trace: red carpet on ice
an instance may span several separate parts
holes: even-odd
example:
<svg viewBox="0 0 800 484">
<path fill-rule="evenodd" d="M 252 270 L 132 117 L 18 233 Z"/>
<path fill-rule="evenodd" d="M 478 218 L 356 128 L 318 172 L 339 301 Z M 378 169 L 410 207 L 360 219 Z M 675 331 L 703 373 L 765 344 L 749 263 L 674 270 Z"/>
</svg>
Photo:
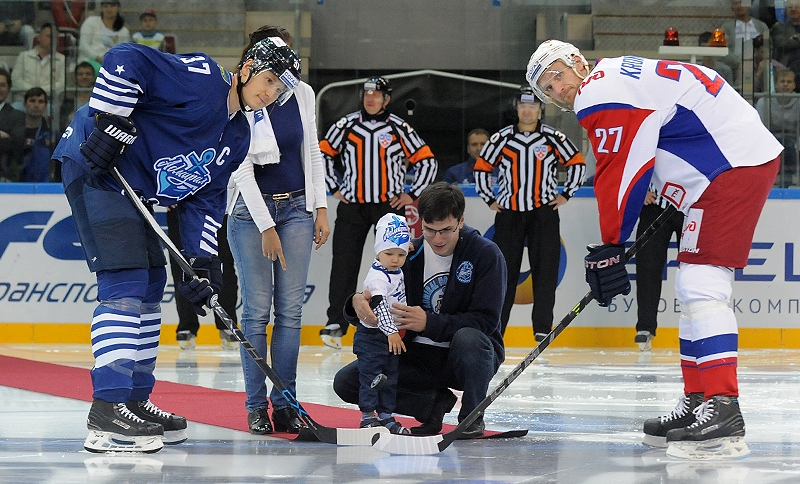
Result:
<svg viewBox="0 0 800 484">
<path fill-rule="evenodd" d="M 244 407 L 245 393 L 219 390 L 198 386 L 162 381 L 157 381 L 151 399 L 159 407 L 183 416 L 190 421 L 248 432 L 246 420 L 247 413 Z M 92 388 L 89 370 L 85 369 L 0 355 L 0 385 L 46 394 L 91 402 L 92 398 Z M 317 423 L 328 427 L 357 428 L 360 420 L 360 414 L 358 410 L 301 402 L 302 406 Z M 418 426 L 417 420 L 406 418 L 397 419 L 406 426 Z M 284 433 L 276 433 L 272 436 L 293 439 L 295 435 Z M 444 424 L 443 433 L 452 430 L 455 426 Z M 498 432 L 486 431 L 486 437 L 496 435 Z"/>
</svg>

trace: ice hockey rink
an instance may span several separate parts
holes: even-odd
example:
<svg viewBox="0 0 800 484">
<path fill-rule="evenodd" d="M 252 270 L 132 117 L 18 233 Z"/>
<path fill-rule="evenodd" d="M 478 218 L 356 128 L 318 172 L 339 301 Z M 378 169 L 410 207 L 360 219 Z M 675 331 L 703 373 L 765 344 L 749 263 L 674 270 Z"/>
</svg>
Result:
<svg viewBox="0 0 800 484">
<path fill-rule="evenodd" d="M 410 482 L 650 483 L 683 482 L 714 483 L 800 483 L 800 351 L 794 350 L 749 350 L 740 352 L 740 404 L 745 417 L 751 456 L 735 461 L 677 461 L 667 457 L 664 450 L 648 448 L 640 443 L 643 420 L 671 411 L 681 391 L 677 352 L 664 350 L 641 353 L 630 349 L 569 349 L 550 347 L 542 353 L 486 411 L 486 427 L 493 430 L 530 429 L 523 438 L 456 441 L 439 454 L 422 456 L 390 455 L 369 447 L 348 447 L 319 443 L 301 443 L 191 422 L 188 441 L 153 454 L 110 455 L 85 452 L 87 402 L 0 386 L 0 483 L 194 483 L 315 482 L 323 483 Z M 244 391 L 238 353 L 207 345 L 189 351 L 165 344 L 160 350 L 156 373 L 159 380 L 232 391 Z M 336 370 L 353 359 L 348 347 L 340 351 L 324 347 L 303 346 L 300 355 L 298 392 L 301 402 L 347 407 L 332 391 L 331 382 Z M 13 345 L 0 345 L 0 355 L 84 368 L 93 365 L 88 345 Z M 495 387 L 528 352 L 512 348 L 491 387 Z M 449 413 L 444 422 L 456 424 L 456 412 Z"/>
</svg>

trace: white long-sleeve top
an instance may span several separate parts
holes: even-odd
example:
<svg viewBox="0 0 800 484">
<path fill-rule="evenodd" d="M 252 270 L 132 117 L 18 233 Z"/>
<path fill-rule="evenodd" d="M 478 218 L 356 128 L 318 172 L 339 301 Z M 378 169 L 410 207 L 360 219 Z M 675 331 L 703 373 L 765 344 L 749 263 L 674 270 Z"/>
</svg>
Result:
<svg viewBox="0 0 800 484">
<path fill-rule="evenodd" d="M 110 48 L 118 44 L 131 41 L 129 31 L 125 26 L 116 32 L 106 28 L 99 16 L 93 16 L 85 19 L 80 29 L 79 46 L 79 61 L 101 59 Z"/>
<path fill-rule="evenodd" d="M 64 54 L 55 52 L 53 56 L 49 55 L 44 59 L 39 57 L 38 49 L 34 48 L 20 53 L 17 58 L 11 75 L 14 88 L 20 93 L 16 98 L 22 100 L 24 92 L 33 87 L 41 87 L 51 96 L 51 80 L 54 94 L 60 94 L 64 91 L 65 81 L 65 67 L 66 63 Z"/>
<path fill-rule="evenodd" d="M 303 163 L 305 183 L 306 209 L 313 213 L 316 208 L 327 208 L 326 188 L 323 162 L 319 147 L 316 125 L 315 102 L 315 94 L 312 88 L 304 82 L 300 82 L 293 92 L 297 99 L 304 134 L 303 138 L 301 155 Z M 256 181 L 253 168 L 253 157 L 250 153 L 231 177 L 228 187 L 228 214 L 231 211 L 239 195 L 243 197 L 251 216 L 260 232 L 264 231 L 276 225 L 270 214 Z M 264 116 L 268 116 L 268 107 L 262 108 Z M 254 117 L 248 116 L 252 124 Z"/>
</svg>

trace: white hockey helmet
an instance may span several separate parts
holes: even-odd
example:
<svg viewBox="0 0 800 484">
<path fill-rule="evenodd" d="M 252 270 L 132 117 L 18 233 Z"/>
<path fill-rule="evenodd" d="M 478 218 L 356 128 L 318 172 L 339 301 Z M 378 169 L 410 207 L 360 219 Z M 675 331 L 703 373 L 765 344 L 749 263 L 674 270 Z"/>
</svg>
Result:
<svg viewBox="0 0 800 484">
<path fill-rule="evenodd" d="M 571 44 L 557 40 L 552 39 L 541 43 L 531 57 L 527 66 L 526 78 L 531 87 L 538 97 L 546 103 L 552 103 L 553 101 L 538 85 L 538 80 L 548 69 L 555 61 L 560 60 L 574 70 L 577 64 L 574 56 L 578 56 L 588 71 L 588 64 L 585 58 L 575 46 Z"/>
</svg>

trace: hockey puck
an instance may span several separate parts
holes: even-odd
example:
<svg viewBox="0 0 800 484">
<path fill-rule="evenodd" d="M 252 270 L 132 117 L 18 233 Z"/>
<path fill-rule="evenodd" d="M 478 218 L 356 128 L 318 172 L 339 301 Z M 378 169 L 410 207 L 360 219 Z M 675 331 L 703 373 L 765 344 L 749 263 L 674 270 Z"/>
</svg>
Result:
<svg viewBox="0 0 800 484">
<path fill-rule="evenodd" d="M 385 384 L 388 379 L 385 374 L 378 374 L 373 380 L 370 386 L 373 390 L 379 391 Z"/>
</svg>

